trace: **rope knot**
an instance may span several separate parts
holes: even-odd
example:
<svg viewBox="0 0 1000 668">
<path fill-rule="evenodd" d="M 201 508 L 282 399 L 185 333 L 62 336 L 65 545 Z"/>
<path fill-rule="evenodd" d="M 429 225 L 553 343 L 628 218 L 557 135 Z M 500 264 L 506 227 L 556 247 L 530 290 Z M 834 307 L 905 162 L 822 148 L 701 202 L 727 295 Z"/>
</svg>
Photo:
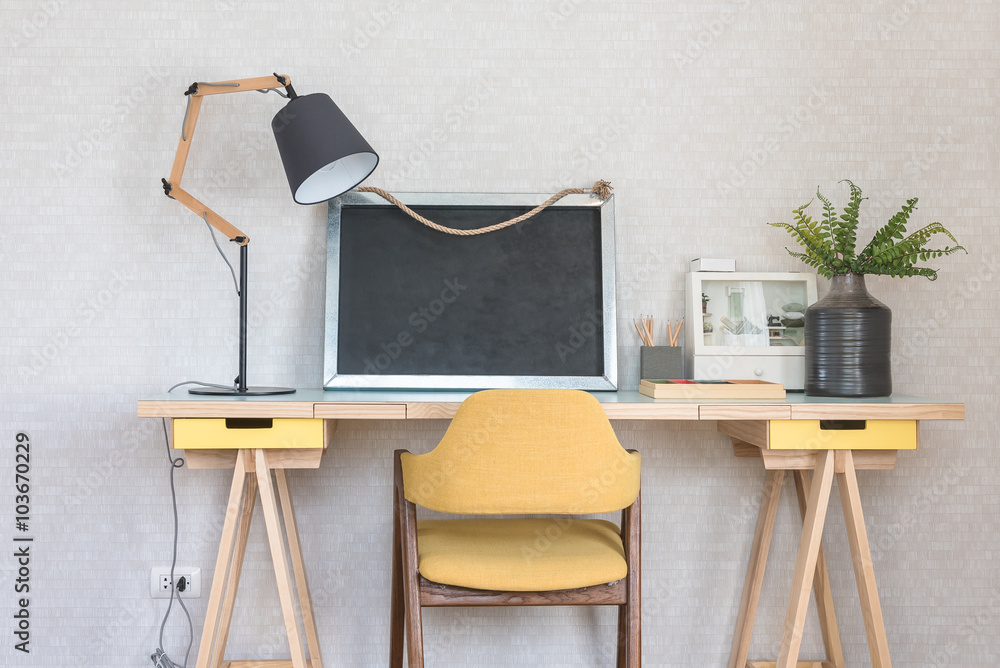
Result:
<svg viewBox="0 0 1000 668">
<path fill-rule="evenodd" d="M 602 180 L 597 180 L 594 184 L 591 190 L 591 194 L 603 200 L 608 198 L 612 193 L 613 187 L 608 181 Z"/>
</svg>

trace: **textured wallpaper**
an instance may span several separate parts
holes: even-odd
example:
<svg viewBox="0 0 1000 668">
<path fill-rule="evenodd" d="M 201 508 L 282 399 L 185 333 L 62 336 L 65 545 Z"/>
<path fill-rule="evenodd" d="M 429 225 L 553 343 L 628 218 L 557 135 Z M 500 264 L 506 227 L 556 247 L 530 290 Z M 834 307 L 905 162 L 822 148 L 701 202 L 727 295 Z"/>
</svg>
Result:
<svg viewBox="0 0 1000 668">
<path fill-rule="evenodd" d="M 940 279 L 869 279 L 869 291 L 892 308 L 895 390 L 966 403 L 967 420 L 924 424 L 920 450 L 901 454 L 895 470 L 858 475 L 890 648 L 897 667 L 994 666 L 1000 661 L 1000 499 L 997 433 L 998 334 L 996 182 L 1000 179 L 998 140 L 1000 6 L 987 0 L 831 2 L 545 0 L 483 3 L 418 0 L 352 2 L 0 0 L 0 70 L 7 84 L 0 111 L 5 132 L 0 147 L 0 440 L 0 662 L 5 666 L 149 666 L 166 603 L 148 596 L 149 568 L 170 563 L 172 521 L 166 452 L 158 421 L 136 418 L 136 401 L 188 379 L 227 383 L 235 374 L 237 302 L 231 280 L 201 220 L 161 194 L 159 179 L 169 174 L 190 83 L 287 72 L 301 94 L 323 90 L 331 95 L 382 156 L 370 183 L 398 191 L 550 192 L 607 178 L 616 188 L 620 387 L 637 384 L 639 344 L 629 321 L 643 312 L 676 319 L 683 314 L 683 274 L 695 256 L 734 258 L 742 271 L 804 270 L 786 251 L 787 236 L 764 223 L 785 220 L 820 187 L 842 205 L 849 177 L 865 190 L 862 235 L 869 234 L 911 196 L 921 199 L 913 223 L 944 222 L 970 252 L 935 261 Z M 724 666 L 728 656 L 763 478 L 760 461 L 737 459 L 713 424 L 618 422 L 614 425 L 623 444 L 644 453 L 643 648 L 647 666 Z M 267 122 L 282 105 L 275 95 L 230 95 L 205 101 L 185 179 L 188 189 L 252 237 L 250 383 L 317 387 L 322 375 L 325 209 L 292 203 Z M 343 422 L 321 469 L 291 474 L 326 666 L 378 666 L 388 660 L 391 451 L 431 449 L 447 425 L 437 421 L 406 423 Z M 611 609 L 427 610 L 425 636 L 429 666 L 612 666 L 615 615 Z M 260 513 L 254 522 L 228 657 L 281 658 L 288 655 Z M 175 474 L 180 516 L 179 564 L 201 566 L 208 590 L 229 483 L 226 472 L 180 470 Z M 779 512 L 751 657 L 775 658 L 800 524 L 789 482 Z M 825 546 L 848 665 L 870 665 L 843 523 L 836 496 L 828 516 Z M 18 650 L 20 568 L 14 538 L 30 536 L 30 654 Z M 16 526 L 17 434 L 30 438 L 30 524 Z M 172 657 L 183 660 L 187 624 L 175 605 L 163 639 Z M 823 653 L 815 610 L 806 625 L 802 658 Z M 189 602 L 199 638 L 207 595 Z"/>
</svg>

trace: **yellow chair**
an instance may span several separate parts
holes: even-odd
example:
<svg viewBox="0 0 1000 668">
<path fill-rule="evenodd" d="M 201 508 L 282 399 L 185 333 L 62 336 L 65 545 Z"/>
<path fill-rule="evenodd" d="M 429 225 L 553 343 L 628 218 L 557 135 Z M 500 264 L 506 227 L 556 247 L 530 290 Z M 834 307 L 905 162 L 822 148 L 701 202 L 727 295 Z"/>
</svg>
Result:
<svg viewBox="0 0 1000 668">
<path fill-rule="evenodd" d="M 579 390 L 482 390 L 463 402 L 441 442 L 428 454 L 414 455 L 404 450 L 395 451 L 392 601 L 390 667 L 402 667 L 405 634 L 409 668 L 424 668 L 421 607 L 468 606 L 618 605 L 618 668 L 641 666 L 640 603 L 640 454 L 622 449 L 598 400 Z M 478 515 L 530 515 L 535 517 L 416 520 L 416 506 L 451 514 Z M 622 511 L 621 529 L 611 522 L 573 516 Z"/>
</svg>

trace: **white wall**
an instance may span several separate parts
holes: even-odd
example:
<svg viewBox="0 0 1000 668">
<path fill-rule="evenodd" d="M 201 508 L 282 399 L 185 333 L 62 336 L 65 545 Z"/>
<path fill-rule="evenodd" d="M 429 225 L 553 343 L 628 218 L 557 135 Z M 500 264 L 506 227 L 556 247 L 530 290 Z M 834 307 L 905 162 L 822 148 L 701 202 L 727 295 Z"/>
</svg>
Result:
<svg viewBox="0 0 1000 668">
<path fill-rule="evenodd" d="M 147 595 L 148 568 L 169 562 L 171 539 L 167 464 L 158 422 L 135 418 L 136 402 L 187 378 L 224 382 L 234 375 L 236 302 L 227 272 L 199 219 L 162 195 L 158 179 L 169 174 L 189 83 L 288 72 L 300 93 L 328 91 L 378 150 L 383 162 L 368 183 L 399 191 L 549 192 L 606 178 L 617 188 L 621 386 L 635 387 L 638 348 L 628 320 L 644 312 L 680 317 L 683 272 L 693 256 L 735 257 L 741 270 L 802 270 L 783 250 L 789 239 L 764 223 L 785 219 L 820 186 L 843 203 L 841 180 L 848 177 L 866 189 L 868 234 L 910 196 L 922 200 L 914 224 L 944 221 L 970 252 L 938 261 L 940 281 L 871 279 L 870 290 L 894 309 L 895 389 L 966 402 L 966 422 L 925 424 L 920 451 L 902 454 L 895 471 L 860 474 L 889 641 L 897 666 L 993 666 L 1000 655 L 1000 594 L 995 389 L 998 373 L 996 208 L 1000 7 L 986 0 L 942 3 L 908 0 L 826 3 L 539 1 L 506 2 L 20 1 L 0 1 L 0 71 L 6 84 L 2 102 L 0 264 L 4 268 L 0 323 L 0 481 L 0 662 L 9 666 L 148 665 L 165 605 Z M 644 452 L 644 658 L 649 666 L 721 666 L 728 654 L 763 475 L 758 461 L 737 460 L 711 424 L 616 423 L 622 441 Z M 325 210 L 291 203 L 267 123 L 281 103 L 275 96 L 235 95 L 207 100 L 184 183 L 253 237 L 251 382 L 311 387 L 321 384 L 324 270 L 309 258 L 324 241 Z M 344 423 L 322 469 L 293 476 L 326 665 L 375 666 L 387 661 L 391 450 L 431 448 L 445 424 Z M 614 614 L 589 610 L 427 612 L 425 641 L 434 666 L 606 665 Z M 261 525 L 254 527 L 230 657 L 281 658 L 280 614 Z M 228 483 L 224 472 L 184 470 L 176 474 L 181 518 L 180 563 L 200 566 L 210 578 Z M 13 440 L 22 430 L 32 437 L 31 655 L 14 651 Z M 775 656 L 799 521 L 786 487 L 752 655 Z M 826 543 L 848 664 L 869 662 L 837 499 L 832 500 Z M 185 624 L 175 615 L 168 624 L 167 650 L 183 656 Z M 810 614 L 803 657 L 822 652 L 815 612 Z M 191 604 L 199 636 L 206 598 Z"/>
</svg>

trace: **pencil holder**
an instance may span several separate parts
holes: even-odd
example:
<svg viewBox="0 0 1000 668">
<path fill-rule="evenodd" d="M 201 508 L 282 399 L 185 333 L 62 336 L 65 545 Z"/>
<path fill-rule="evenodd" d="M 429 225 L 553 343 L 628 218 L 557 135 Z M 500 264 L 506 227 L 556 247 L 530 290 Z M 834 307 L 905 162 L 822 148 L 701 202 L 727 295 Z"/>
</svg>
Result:
<svg viewBox="0 0 1000 668">
<path fill-rule="evenodd" d="M 640 380 L 647 379 L 683 379 L 683 348 L 676 346 L 642 346 L 640 350 Z"/>
</svg>

